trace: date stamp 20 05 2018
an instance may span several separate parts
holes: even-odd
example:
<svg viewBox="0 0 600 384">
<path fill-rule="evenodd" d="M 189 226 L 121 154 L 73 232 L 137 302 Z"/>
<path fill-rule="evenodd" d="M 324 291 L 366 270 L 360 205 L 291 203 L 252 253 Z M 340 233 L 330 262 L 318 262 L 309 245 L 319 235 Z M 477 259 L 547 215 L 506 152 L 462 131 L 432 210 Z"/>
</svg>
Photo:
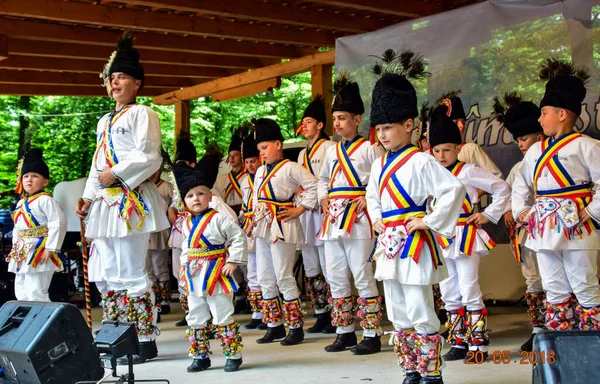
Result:
<svg viewBox="0 0 600 384">
<path fill-rule="evenodd" d="M 535 351 L 527 352 L 529 351 L 522 351 L 519 353 L 520 359 L 513 359 L 510 354 L 510 350 L 505 350 L 501 351 L 497 350 L 492 353 L 492 362 L 495 364 L 501 364 L 506 365 L 516 363 L 526 365 L 533 365 L 538 363 L 545 364 L 555 364 L 557 356 L 555 351 L 552 350 L 539 352 Z M 482 364 L 485 362 L 490 362 L 486 360 L 483 352 L 479 351 L 469 351 L 465 359 L 465 364 Z"/>
</svg>

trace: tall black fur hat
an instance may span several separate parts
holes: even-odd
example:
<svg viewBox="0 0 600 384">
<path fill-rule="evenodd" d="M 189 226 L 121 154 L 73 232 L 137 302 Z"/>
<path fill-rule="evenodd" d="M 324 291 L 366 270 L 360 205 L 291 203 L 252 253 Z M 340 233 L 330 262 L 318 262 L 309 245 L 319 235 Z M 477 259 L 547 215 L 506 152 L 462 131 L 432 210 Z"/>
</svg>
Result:
<svg viewBox="0 0 600 384">
<path fill-rule="evenodd" d="M 349 74 L 343 71 L 334 81 L 332 93 L 333 95 L 332 113 L 337 111 L 350 113 L 360 115 L 364 114 L 364 105 L 360 94 L 360 90 L 358 84 L 350 78 Z"/>
<path fill-rule="evenodd" d="M 504 94 L 502 99 L 495 97 L 493 107 L 493 115 L 499 122 L 503 123 L 504 127 L 511 133 L 514 139 L 533 133 L 543 133 L 542 127 L 538 121 L 540 114 L 540 110 L 532 101 L 523 101 L 523 97 L 515 92 Z"/>
<path fill-rule="evenodd" d="M 177 151 L 175 155 L 175 163 L 182 161 L 187 161 L 191 163 L 197 163 L 197 151 L 195 146 L 190 139 L 184 138 L 186 139 L 180 139 L 177 143 Z"/>
<path fill-rule="evenodd" d="M 399 123 L 411 118 L 416 118 L 419 114 L 418 110 L 416 90 L 408 78 L 417 80 L 425 78 L 429 75 L 425 70 L 426 63 L 421 56 L 407 50 L 398 53 L 388 48 L 373 67 L 373 72 L 379 77 L 373 89 L 370 120 L 372 126 L 388 123 Z"/>
<path fill-rule="evenodd" d="M 118 41 L 112 62 L 109 62 L 108 77 L 108 82 L 112 73 L 119 72 L 125 73 L 141 81 L 140 91 L 143 88 L 145 80 L 144 70 L 139 61 L 140 57 L 139 52 L 133 47 L 134 43 L 133 39 L 127 30 L 122 37 Z"/>
<path fill-rule="evenodd" d="M 254 138 L 254 136 L 253 132 L 250 132 L 242 141 L 242 156 L 244 160 L 254 157 L 259 157 L 259 152 L 257 148 L 257 144 Z"/>
<path fill-rule="evenodd" d="M 432 114 L 428 132 L 428 138 L 430 145 L 432 148 L 440 144 L 452 143 L 457 144 L 462 144 L 462 139 L 459 128 L 452 118 L 448 116 L 448 107 L 445 105 L 440 105 L 434 110 Z"/>
<path fill-rule="evenodd" d="M 255 138 L 256 144 L 266 141 L 273 141 L 280 140 L 283 144 L 284 138 L 281 132 L 281 128 L 274 120 L 266 118 L 261 118 L 253 121 L 254 125 L 255 134 Z"/>
<path fill-rule="evenodd" d="M 20 178 L 24 175 L 30 172 L 34 172 L 39 174 L 48 179 L 50 178 L 49 168 L 43 159 L 43 150 L 40 148 L 32 148 L 24 155 L 23 160 L 21 171 Z"/>
<path fill-rule="evenodd" d="M 241 151 L 242 147 L 243 131 L 245 131 L 245 126 L 243 125 L 238 127 L 234 130 L 233 131 L 231 139 L 228 150 L 228 153 L 232 151 Z"/>
<path fill-rule="evenodd" d="M 182 200 L 184 199 L 189 190 L 197 186 L 205 186 L 209 188 L 213 187 L 217 177 L 220 163 L 223 155 L 217 145 L 209 145 L 206 153 L 198 162 L 197 166 L 193 168 L 182 162 L 176 164 L 173 170 L 176 183 Z"/>
<path fill-rule="evenodd" d="M 308 105 L 303 114 L 302 119 L 306 117 L 310 117 L 314 119 L 318 122 L 322 122 L 325 127 L 327 120 L 325 109 L 324 99 L 322 95 L 317 95 L 313 101 Z"/>
<path fill-rule="evenodd" d="M 438 106 L 444 103 L 450 108 L 450 115 L 449 117 L 453 120 L 462 119 L 466 120 L 466 116 L 462 101 L 458 96 L 461 92 L 461 90 L 447 92 L 436 101 L 435 106 Z"/>
<path fill-rule="evenodd" d="M 590 74 L 586 68 L 576 68 L 571 62 L 554 59 L 546 59 L 543 64 L 539 76 L 541 80 L 547 81 L 544 96 L 540 104 L 540 108 L 548 106 L 567 109 L 579 116 L 581 112 L 581 104 L 585 98 L 587 92 L 585 86 L 590 78 Z"/>
</svg>

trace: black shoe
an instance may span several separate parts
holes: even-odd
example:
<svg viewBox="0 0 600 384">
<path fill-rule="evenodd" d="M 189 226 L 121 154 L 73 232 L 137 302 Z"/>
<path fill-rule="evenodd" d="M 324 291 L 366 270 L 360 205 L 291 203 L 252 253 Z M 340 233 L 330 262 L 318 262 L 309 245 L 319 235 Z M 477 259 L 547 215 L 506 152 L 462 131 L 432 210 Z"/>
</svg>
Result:
<svg viewBox="0 0 600 384">
<path fill-rule="evenodd" d="M 355 346 L 357 344 L 357 340 L 355 332 L 351 332 L 349 333 L 337 334 L 335 341 L 332 344 L 325 347 L 325 351 L 330 352 L 337 352 L 344 351 L 346 348 Z"/>
<path fill-rule="evenodd" d="M 379 334 L 374 337 L 363 337 L 360 343 L 354 346 L 351 350 L 353 354 L 358 355 L 364 355 L 373 354 L 381 351 L 381 340 Z"/>
<path fill-rule="evenodd" d="M 330 321 L 322 331 L 322 333 L 327 334 L 332 334 L 336 333 L 337 329 L 337 327 L 332 325 Z"/>
<path fill-rule="evenodd" d="M 161 312 L 159 312 L 161 311 L 157 312 L 157 321 L 155 322 L 160 323 L 161 321 Z"/>
<path fill-rule="evenodd" d="M 329 312 L 325 312 L 327 313 L 317 314 L 317 318 L 316 323 L 311 327 L 307 329 L 307 333 L 321 333 L 327 326 L 327 325 L 331 323 L 331 316 Z"/>
<path fill-rule="evenodd" d="M 528 352 L 532 352 L 533 348 L 533 340 L 535 336 L 535 334 L 531 334 L 530 338 L 521 346 L 520 350 L 523 351 Z"/>
<path fill-rule="evenodd" d="M 304 332 L 302 327 L 298 328 L 292 329 L 290 329 L 287 336 L 279 343 L 283 346 L 287 346 L 296 345 L 300 343 L 304 340 Z"/>
<path fill-rule="evenodd" d="M 449 329 L 447 329 L 441 333 L 440 336 L 443 340 L 447 340 L 449 335 Z"/>
<path fill-rule="evenodd" d="M 483 362 L 487 359 L 488 355 L 488 352 L 484 352 L 477 350 L 469 350 L 466 355 L 463 361 L 464 361 L 465 364 L 479 364 Z M 481 356 L 473 356 L 477 354 L 482 354 L 482 358 Z"/>
<path fill-rule="evenodd" d="M 286 337 L 286 333 L 285 328 L 282 324 L 278 326 L 274 327 L 269 327 L 268 326 L 267 331 L 263 337 L 256 340 L 257 344 L 263 344 L 270 343 L 277 339 L 282 339 Z"/>
<path fill-rule="evenodd" d="M 445 324 L 448 320 L 448 318 L 447 311 L 444 309 L 442 309 L 438 311 L 437 316 L 441 324 Z"/>
<path fill-rule="evenodd" d="M 261 324 L 258 325 L 257 329 L 262 330 L 267 330 L 268 328 L 267 324 L 262 322 L 262 321 L 261 319 Z"/>
<path fill-rule="evenodd" d="M 160 312 L 162 315 L 166 315 L 170 313 L 171 312 L 171 308 L 169 304 L 161 304 L 160 308 Z"/>
<path fill-rule="evenodd" d="M 250 307 L 248 304 L 246 299 L 241 299 L 243 300 L 235 300 L 234 310 L 234 314 L 251 314 L 252 312 Z"/>
<path fill-rule="evenodd" d="M 183 327 L 188 326 L 188 324 L 186 318 L 184 317 L 183 319 L 175 323 L 175 326 L 178 327 Z"/>
<path fill-rule="evenodd" d="M 262 323 L 263 325 L 262 319 L 252 319 L 250 323 L 247 324 L 243 327 L 246 329 L 257 329 Z"/>
<path fill-rule="evenodd" d="M 241 358 L 239 359 L 227 359 L 226 362 L 224 369 L 225 372 L 234 372 L 239 370 L 239 368 L 242 364 L 242 360 Z"/>
<path fill-rule="evenodd" d="M 211 361 L 208 357 L 204 359 L 194 359 L 192 363 L 188 368 L 187 366 L 187 372 L 190 373 L 199 372 L 207 369 L 211 367 Z"/>
<path fill-rule="evenodd" d="M 450 361 L 463 360 L 467 355 L 468 349 L 466 348 L 461 348 L 455 347 L 453 346 L 444 356 L 443 354 L 443 359 L 446 361 Z"/>
<path fill-rule="evenodd" d="M 441 376 L 439 377 L 432 378 L 428 378 L 422 377 L 420 383 L 421 384 L 444 384 L 442 377 Z"/>
<path fill-rule="evenodd" d="M 419 384 L 421 380 L 421 376 L 419 372 L 415 371 L 411 372 L 406 373 L 406 376 L 402 383 L 403 384 Z"/>
<path fill-rule="evenodd" d="M 158 356 L 157 347 L 155 341 L 150 341 L 148 342 L 140 342 L 140 353 L 137 355 L 133 355 L 133 363 L 134 365 L 143 363 Z M 122 356 L 117 359 L 117 365 L 128 365 L 128 361 L 127 356 Z"/>
</svg>

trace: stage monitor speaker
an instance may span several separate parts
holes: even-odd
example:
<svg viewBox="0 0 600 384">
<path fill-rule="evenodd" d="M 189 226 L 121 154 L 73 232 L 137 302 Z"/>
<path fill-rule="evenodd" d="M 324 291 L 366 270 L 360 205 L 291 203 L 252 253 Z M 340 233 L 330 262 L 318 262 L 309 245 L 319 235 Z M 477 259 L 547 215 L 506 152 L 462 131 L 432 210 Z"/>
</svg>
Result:
<svg viewBox="0 0 600 384">
<path fill-rule="evenodd" d="M 597 364 L 597 360 L 600 355 L 600 331 L 566 331 L 564 332 L 542 332 L 537 334 L 534 339 L 532 352 L 529 359 L 533 366 L 533 384 L 579 384 L 600 383 L 600 371 Z"/>
<path fill-rule="evenodd" d="M 62 303 L 21 302 L 9 301 L 0 308 L 0 366 L 3 370 L 7 383 L 34 384 L 69 384 L 84 380 L 100 380 L 104 374 L 97 348 L 93 343 L 93 337 L 79 309 L 74 305 Z"/>
</svg>

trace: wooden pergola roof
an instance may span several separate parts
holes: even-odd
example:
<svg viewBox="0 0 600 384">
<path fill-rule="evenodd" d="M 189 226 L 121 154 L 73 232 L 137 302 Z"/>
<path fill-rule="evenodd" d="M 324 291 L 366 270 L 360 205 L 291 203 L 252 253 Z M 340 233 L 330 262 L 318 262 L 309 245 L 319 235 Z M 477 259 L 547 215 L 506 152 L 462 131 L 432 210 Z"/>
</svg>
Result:
<svg viewBox="0 0 600 384">
<path fill-rule="evenodd" d="M 146 74 L 146 84 L 141 95 L 157 96 L 196 85 L 264 67 L 271 68 L 285 59 L 301 58 L 334 46 L 336 38 L 347 35 L 368 32 L 407 20 L 434 14 L 476 2 L 471 0 L 254 0 L 0 0 L 0 94 L 98 96 L 106 95 L 98 75 L 114 48 L 115 43 L 125 29 L 132 29 Z M 266 76 L 263 86 L 273 86 L 273 82 Z"/>
</svg>

